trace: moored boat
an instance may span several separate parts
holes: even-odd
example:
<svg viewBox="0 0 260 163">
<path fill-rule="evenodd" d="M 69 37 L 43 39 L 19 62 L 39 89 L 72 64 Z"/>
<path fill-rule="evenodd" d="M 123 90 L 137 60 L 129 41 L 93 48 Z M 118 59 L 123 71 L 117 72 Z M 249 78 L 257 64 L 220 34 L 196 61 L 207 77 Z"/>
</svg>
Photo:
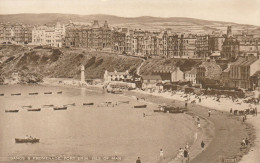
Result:
<svg viewBox="0 0 260 163">
<path fill-rule="evenodd" d="M 138 105 L 134 106 L 134 108 L 146 108 L 148 106 L 146 105 Z"/>
<path fill-rule="evenodd" d="M 58 91 L 60 92 L 57 92 L 57 94 L 62 94 L 62 91 Z"/>
<path fill-rule="evenodd" d="M 43 105 L 43 107 L 51 107 L 55 106 L 51 104 L 49 105 Z"/>
<path fill-rule="evenodd" d="M 52 109 L 57 110 L 66 110 L 68 108 L 65 106 L 63 107 L 55 107 Z"/>
<path fill-rule="evenodd" d="M 39 143 L 39 140 L 41 139 L 35 139 L 37 138 L 29 139 L 31 138 L 27 139 L 23 139 L 15 138 L 15 142 L 18 143 Z"/>
<path fill-rule="evenodd" d="M 0 96 L 4 96 L 4 94 L 0 94 Z"/>
<path fill-rule="evenodd" d="M 129 104 L 130 101 L 119 101 L 118 103 L 120 104 L 121 103 Z"/>
<path fill-rule="evenodd" d="M 73 103 L 71 104 L 67 104 L 62 106 L 75 106 L 77 104 Z"/>
<path fill-rule="evenodd" d="M 11 94 L 11 96 L 20 95 L 21 95 L 21 93 L 17 93 L 15 94 Z"/>
<path fill-rule="evenodd" d="M 32 106 L 30 105 L 24 105 L 26 106 L 22 106 L 22 108 L 32 108 Z"/>
<path fill-rule="evenodd" d="M 52 92 L 44 92 L 44 94 L 52 94 Z"/>
<path fill-rule="evenodd" d="M 19 110 L 5 110 L 5 112 L 11 112 L 12 113 L 19 112 Z"/>
<path fill-rule="evenodd" d="M 27 109 L 27 111 L 41 111 L 41 108 L 37 108 L 39 109 Z"/>
<path fill-rule="evenodd" d="M 38 93 L 36 92 L 34 93 L 29 93 L 29 95 L 38 95 Z"/>
<path fill-rule="evenodd" d="M 83 103 L 83 105 L 94 105 L 94 103 Z"/>
</svg>

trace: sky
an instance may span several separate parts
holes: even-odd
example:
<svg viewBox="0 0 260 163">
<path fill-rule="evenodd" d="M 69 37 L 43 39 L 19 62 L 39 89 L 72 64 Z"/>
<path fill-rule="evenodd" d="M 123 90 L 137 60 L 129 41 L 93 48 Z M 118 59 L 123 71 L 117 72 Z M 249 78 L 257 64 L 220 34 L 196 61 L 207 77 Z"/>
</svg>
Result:
<svg viewBox="0 0 260 163">
<path fill-rule="evenodd" d="M 245 24 L 260 25 L 260 0 L 0 0 L 0 14 L 36 13 L 57 13 L 78 14 L 82 15 L 99 14 L 106 14 L 127 17 L 149 16 L 162 17 L 183 17 L 196 18 L 208 20 L 223 21 Z"/>
</svg>

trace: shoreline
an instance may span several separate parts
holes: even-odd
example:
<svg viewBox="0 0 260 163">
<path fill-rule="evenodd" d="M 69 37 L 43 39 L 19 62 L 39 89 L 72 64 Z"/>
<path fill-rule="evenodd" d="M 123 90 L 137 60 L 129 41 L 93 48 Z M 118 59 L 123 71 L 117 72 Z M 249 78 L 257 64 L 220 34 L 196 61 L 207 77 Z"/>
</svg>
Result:
<svg viewBox="0 0 260 163">
<path fill-rule="evenodd" d="M 240 161 L 242 157 L 248 155 L 248 154 L 251 149 L 251 148 L 255 146 L 254 139 L 255 141 L 255 129 L 252 127 L 256 125 L 253 123 L 249 123 L 245 122 L 247 123 L 237 125 L 239 124 L 236 123 L 235 129 L 237 129 L 244 134 L 239 135 L 243 137 L 249 137 L 252 144 L 250 147 L 245 150 L 240 151 L 239 148 L 242 137 L 240 141 L 240 139 L 236 139 L 236 142 L 239 143 L 239 144 L 235 144 L 236 148 L 235 152 L 231 153 L 233 154 L 226 155 L 225 156 L 226 152 L 221 152 L 224 154 L 221 158 L 220 157 L 216 159 L 215 158 L 215 162 L 219 162 L 219 160 L 225 158 L 230 159 L 235 157 L 236 161 Z M 216 125 L 216 121 L 212 122 L 212 120 L 209 120 L 205 117 L 207 117 L 207 113 L 205 113 L 210 108 L 212 109 L 213 114 L 218 115 L 218 116 L 223 114 L 226 119 L 233 119 L 229 122 L 234 121 L 240 121 L 240 117 L 231 116 L 228 114 L 229 108 L 227 107 L 223 108 L 215 107 L 218 105 L 212 104 L 213 107 L 206 106 L 208 105 L 207 100 L 203 101 L 204 102 L 198 104 L 192 105 L 192 109 L 193 109 L 192 114 L 195 114 L 205 118 L 206 119 Z M 129 91 L 129 92 L 133 93 L 137 93 L 143 96 L 148 96 L 147 99 L 151 96 L 167 100 L 167 101 L 172 100 L 177 101 L 177 103 L 175 101 L 175 105 L 178 103 L 178 105 L 183 106 L 184 106 L 184 98 L 183 98 L 178 95 L 179 97 L 172 97 L 168 95 L 165 95 L 168 93 L 151 93 L 142 91 L 138 91 L 134 90 L 135 91 Z M 208 157 L 202 156 L 206 154 L 208 150 L 207 148 L 203 153 L 199 152 L 195 157 L 191 159 L 191 162 L 197 162 L 195 161 L 204 162 L 202 161 L 208 162 L 204 159 Z M 78 88 L 82 88 L 82 85 L 72 85 L 69 83 L 65 84 L 65 83 L 61 84 L 47 83 L 43 83 L 40 85 L 57 86 L 61 86 Z M 218 130 L 226 130 L 220 127 L 216 127 L 214 130 L 214 135 L 210 141 L 212 141 L 206 143 L 206 147 L 210 146 L 210 149 L 214 148 L 217 149 L 216 147 L 211 147 L 212 146 L 213 146 L 211 142 L 216 139 L 215 135 Z M 94 88 L 99 89 L 97 90 L 102 89 L 102 85 L 96 86 L 83 85 L 85 86 L 83 88 L 89 89 L 88 88 L 92 90 Z M 230 149 L 232 152 L 234 146 L 226 146 L 227 147 L 226 149 L 232 148 Z M 246 107 L 241 105 L 240 104 L 241 107 L 240 108 Z M 123 92 L 128 94 L 128 91 L 127 91 Z M 53 79 L 57 81 L 60 79 Z M 190 102 L 189 104 L 189 108 L 191 106 Z M 197 112 L 193 112 L 196 109 Z M 199 113 L 202 112 L 204 112 L 204 114 Z M 229 141 L 225 142 L 229 144 Z M 221 151 L 225 151 L 223 148 Z M 244 128 L 241 130 L 238 129 Z M 233 127 L 231 127 L 232 129 L 233 131 Z M 234 141 L 232 144 L 234 145 Z M 224 147 L 222 146 L 220 149 Z M 210 160 L 211 162 L 214 160 Z M 230 105 L 233 106 L 234 104 Z M 249 161 L 244 161 L 247 162 Z"/>
</svg>

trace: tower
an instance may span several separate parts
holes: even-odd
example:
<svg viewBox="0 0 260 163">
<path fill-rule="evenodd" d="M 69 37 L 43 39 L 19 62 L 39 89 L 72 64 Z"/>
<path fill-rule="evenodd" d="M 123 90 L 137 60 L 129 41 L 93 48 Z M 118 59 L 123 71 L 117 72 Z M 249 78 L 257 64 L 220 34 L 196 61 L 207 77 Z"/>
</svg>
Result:
<svg viewBox="0 0 260 163">
<path fill-rule="evenodd" d="M 81 65 L 81 83 L 85 83 L 85 69 L 84 65 Z"/>
<path fill-rule="evenodd" d="M 232 30 L 231 26 L 228 26 L 227 29 L 227 38 L 230 38 L 232 35 Z"/>
</svg>

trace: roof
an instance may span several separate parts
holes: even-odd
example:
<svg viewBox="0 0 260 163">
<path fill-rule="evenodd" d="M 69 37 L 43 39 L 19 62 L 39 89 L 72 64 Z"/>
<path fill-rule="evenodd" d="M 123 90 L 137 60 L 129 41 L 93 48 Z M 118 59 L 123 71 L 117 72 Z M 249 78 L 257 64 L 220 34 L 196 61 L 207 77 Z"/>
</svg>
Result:
<svg viewBox="0 0 260 163">
<path fill-rule="evenodd" d="M 251 77 L 260 77 L 260 71 L 256 71 Z"/>
<path fill-rule="evenodd" d="M 221 56 L 220 52 L 215 52 L 210 55 L 210 56 L 215 57 Z"/>
<path fill-rule="evenodd" d="M 195 68 L 193 68 L 189 71 L 184 72 L 187 74 L 197 74 L 197 69 Z"/>
<path fill-rule="evenodd" d="M 239 57 L 241 58 L 237 58 L 239 59 L 231 64 L 233 66 L 249 66 L 254 63 L 254 62 L 258 60 L 258 58 L 254 57 L 244 57 L 246 58 Z"/>
<path fill-rule="evenodd" d="M 177 67 L 173 66 L 160 66 L 156 68 L 155 67 L 154 72 L 164 73 L 175 72 L 177 69 Z"/>
<path fill-rule="evenodd" d="M 161 76 L 159 75 L 144 75 L 140 77 L 144 80 L 162 80 Z"/>
<path fill-rule="evenodd" d="M 129 75 L 129 73 L 127 72 L 107 72 L 107 75 Z"/>
</svg>

